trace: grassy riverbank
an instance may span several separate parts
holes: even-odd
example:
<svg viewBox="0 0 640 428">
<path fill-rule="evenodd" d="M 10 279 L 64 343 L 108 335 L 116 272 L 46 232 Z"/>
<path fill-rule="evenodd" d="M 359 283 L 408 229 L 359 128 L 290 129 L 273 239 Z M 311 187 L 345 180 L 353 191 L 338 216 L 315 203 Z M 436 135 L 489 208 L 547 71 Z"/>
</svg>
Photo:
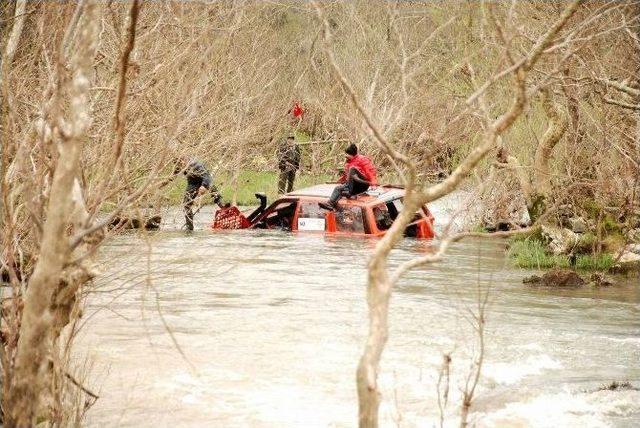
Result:
<svg viewBox="0 0 640 428">
<path fill-rule="evenodd" d="M 614 257 L 610 254 L 606 253 L 594 254 L 582 254 L 576 255 L 574 264 L 572 265 L 569 255 L 555 255 L 547 251 L 545 246 L 542 242 L 532 239 L 512 242 L 509 249 L 509 256 L 513 263 L 518 267 L 535 269 L 562 268 L 569 268 L 571 267 L 582 270 L 607 270 L 614 266 Z"/>
<path fill-rule="evenodd" d="M 266 193 L 269 201 L 273 201 L 277 197 L 278 173 L 273 171 L 259 171 L 243 170 L 239 175 L 238 179 L 237 200 L 237 205 L 256 205 L 257 203 L 254 195 L 257 191 Z M 169 204 L 176 205 L 180 204 L 182 200 L 186 184 L 184 178 L 179 177 L 168 186 L 165 195 L 168 199 Z M 214 183 L 221 190 L 224 201 L 231 201 L 233 194 L 233 177 L 231 173 L 223 173 L 214 177 Z M 319 175 L 297 174 L 294 188 L 300 188 L 326 182 L 336 178 L 327 174 Z"/>
</svg>

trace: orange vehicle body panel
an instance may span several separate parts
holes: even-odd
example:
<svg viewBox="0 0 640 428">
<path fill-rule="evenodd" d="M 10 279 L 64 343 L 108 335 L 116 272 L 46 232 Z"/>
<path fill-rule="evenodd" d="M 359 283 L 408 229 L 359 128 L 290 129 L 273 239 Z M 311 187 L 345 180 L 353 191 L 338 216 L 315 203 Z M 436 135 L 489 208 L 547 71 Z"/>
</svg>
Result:
<svg viewBox="0 0 640 428">
<path fill-rule="evenodd" d="M 374 213 L 374 208 L 385 209 L 388 215 L 389 204 L 395 201 L 402 201 L 404 189 L 393 186 L 376 186 L 366 193 L 349 198 L 342 198 L 339 203 L 340 211 L 327 211 L 314 208 L 314 217 L 301 217 L 302 206 L 310 207 L 318 207 L 318 202 L 326 202 L 336 184 L 318 185 L 288 193 L 275 201 L 260 214 L 253 223 L 247 224 L 246 218 L 232 223 L 239 226 L 234 228 L 253 228 L 276 229 L 282 226 L 270 224 L 268 219 L 277 211 L 279 206 L 296 203 L 295 210 L 289 222 L 287 230 L 304 233 L 322 233 L 351 236 L 370 236 L 379 237 L 385 235 L 386 229 L 379 228 Z M 433 227 L 434 218 L 426 206 L 419 210 L 407 229 L 412 228 L 412 236 L 421 239 L 431 239 L 435 235 Z M 350 217 L 351 224 L 357 224 L 361 230 L 353 231 L 343 225 L 342 231 L 339 218 Z M 229 223 L 220 222 L 216 213 L 216 220 L 210 226 L 214 229 L 221 229 L 223 224 Z M 301 224 L 305 225 L 305 230 L 298 230 Z M 324 220 L 324 223 L 318 223 L 317 220 Z M 221 218 L 227 214 L 220 214 Z"/>
</svg>

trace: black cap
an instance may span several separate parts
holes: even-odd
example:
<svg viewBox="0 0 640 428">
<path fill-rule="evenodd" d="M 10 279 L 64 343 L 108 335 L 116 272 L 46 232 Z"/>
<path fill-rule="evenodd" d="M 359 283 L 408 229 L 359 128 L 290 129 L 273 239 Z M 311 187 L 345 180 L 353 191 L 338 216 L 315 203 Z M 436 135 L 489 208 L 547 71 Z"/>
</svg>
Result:
<svg viewBox="0 0 640 428">
<path fill-rule="evenodd" d="M 345 152 L 350 155 L 354 156 L 357 155 L 358 151 L 358 150 L 356 145 L 352 143 L 346 148 Z"/>
</svg>

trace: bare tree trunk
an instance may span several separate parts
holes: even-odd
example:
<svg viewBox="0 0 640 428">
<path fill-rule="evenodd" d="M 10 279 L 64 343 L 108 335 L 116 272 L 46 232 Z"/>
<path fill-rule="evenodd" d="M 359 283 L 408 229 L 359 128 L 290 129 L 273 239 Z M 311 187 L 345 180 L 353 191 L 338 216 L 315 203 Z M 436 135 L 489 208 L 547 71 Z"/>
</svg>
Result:
<svg viewBox="0 0 640 428">
<path fill-rule="evenodd" d="M 377 380 L 380 359 L 388 337 L 388 312 L 392 288 L 399 277 L 400 271 L 390 279 L 387 270 L 387 259 L 391 250 L 403 235 L 403 231 L 414 215 L 416 209 L 423 204 L 437 199 L 453 191 L 488 153 L 494 148 L 499 137 L 521 114 L 528 100 L 526 84 L 527 74 L 537 62 L 545 49 L 551 44 L 553 38 L 575 12 L 583 0 L 576 0 L 566 8 L 559 19 L 536 42 L 528 54 L 513 71 L 515 93 L 512 105 L 494 121 L 486 117 L 487 128 L 481 144 L 473 149 L 444 182 L 418 191 L 415 187 L 416 170 L 414 162 L 403 153 L 392 146 L 364 108 L 352 85 L 338 65 L 330 48 L 331 38 L 330 27 L 322 9 L 314 2 L 315 7 L 324 28 L 324 51 L 338 80 L 371 131 L 383 152 L 389 156 L 394 165 L 401 164 L 409 170 L 405 180 L 406 187 L 403 210 L 386 234 L 378 243 L 370 261 L 367 290 L 367 301 L 369 309 L 369 331 L 365 348 L 357 369 L 357 386 L 359 398 L 359 427 L 364 428 L 374 428 L 378 426 L 378 416 L 380 397 Z M 489 85 L 485 85 L 468 99 L 468 104 L 479 98 L 484 104 L 483 95 Z M 441 244 L 439 253 L 445 251 Z M 404 176 L 398 167 L 398 173 Z"/>
<path fill-rule="evenodd" d="M 571 129 L 572 144 L 579 145 L 582 141 L 584 133 L 580 125 L 580 111 L 578 101 L 578 97 L 574 88 L 572 87 L 569 79 L 570 75 L 570 70 L 568 65 L 563 71 L 565 77 L 565 81 L 562 86 L 562 89 L 567 100 L 567 107 L 570 119 Z"/>
<path fill-rule="evenodd" d="M 15 370 L 10 393 L 7 426 L 31 427 L 36 416 L 42 393 L 42 386 L 55 329 L 58 321 L 50 309 L 54 292 L 59 285 L 72 250 L 67 233 L 70 217 L 74 211 L 73 192 L 83 137 L 90 122 L 88 106 L 89 76 L 96 47 L 97 33 L 96 5 L 89 5 L 84 27 L 81 33 L 79 45 L 72 64 L 74 74 L 69 91 L 71 95 L 71 121 L 67 123 L 60 117 L 57 131 L 60 136 L 59 155 L 55 168 L 48 204 L 46 221 L 44 222 L 39 257 L 29 281 L 25 296 L 20 335 L 15 361 Z"/>
<path fill-rule="evenodd" d="M 15 8 L 13 26 L 2 56 L 0 59 L 0 90 L 2 94 L 2 105 L 0 106 L 2 113 L 0 120 L 0 126 L 2 127 L 3 141 L 0 145 L 0 171 L 6 171 L 9 161 L 7 150 L 7 146 L 9 141 L 9 102 L 8 98 L 9 94 L 8 82 L 5 77 L 9 73 L 21 34 L 25 18 L 26 0 L 17 0 Z M 4 230 L 4 219 L 3 212 L 4 198 L 0 197 L 0 230 Z M 0 195 L 4 194 L 4 188 L 5 184 L 4 177 L 0 181 Z"/>
<path fill-rule="evenodd" d="M 356 374 L 359 405 L 359 427 L 378 427 L 378 412 L 381 396 L 377 382 L 380 358 L 388 337 L 388 320 L 389 304 L 393 285 L 387 271 L 387 258 L 388 254 L 402 237 L 406 226 L 412 219 L 416 211 L 420 206 L 419 198 L 415 194 L 405 197 L 403 210 L 377 246 L 376 250 L 369 263 L 369 268 L 367 294 L 367 300 L 369 311 L 369 331 L 364 351 L 360 359 Z"/>
<path fill-rule="evenodd" d="M 25 18 L 26 0 L 17 0 L 15 8 L 13 27 L 9 36 L 5 50 L 0 63 L 0 85 L 3 84 L 5 74 L 7 74 L 10 68 L 21 36 Z"/>
<path fill-rule="evenodd" d="M 640 111 L 637 111 L 635 117 L 636 115 L 636 159 L 639 165 L 640 163 Z M 640 174 L 640 171 L 637 173 Z"/>
<path fill-rule="evenodd" d="M 635 114 L 636 120 L 636 161 L 640 166 L 640 109 L 637 109 Z M 640 3 L 636 3 L 635 10 L 635 14 L 636 20 L 640 19 Z M 640 41 L 640 26 L 636 25 L 635 28 L 635 32 L 636 40 Z M 636 43 L 636 59 L 640 59 L 640 42 Z M 637 96 L 636 99 L 637 103 L 635 104 L 640 104 L 640 96 Z M 637 176 L 640 176 L 640 169 L 636 172 Z"/>
<path fill-rule="evenodd" d="M 54 175 L 40 250 L 40 257 L 28 284 L 27 292 L 24 298 L 24 308 L 20 333 L 20 338 L 16 355 L 14 381 L 9 402 L 12 415 L 17 426 L 30 426 L 37 410 L 42 375 L 49 350 L 50 335 L 53 324 L 52 314 L 48 312 L 53 292 L 58 286 L 64 265 L 70 254 L 69 242 L 66 236 L 67 220 L 72 208 L 71 193 L 76 174 L 79 155 L 79 141 L 72 139 L 61 144 L 59 157 Z"/>
<path fill-rule="evenodd" d="M 507 166 L 513 170 L 516 177 L 518 181 L 524 197 L 528 208 L 532 203 L 533 197 L 535 193 L 532 186 L 531 177 L 527 173 L 523 167 L 515 156 L 507 156 L 506 161 Z"/>
<path fill-rule="evenodd" d="M 550 122 L 547 129 L 540 142 L 535 152 L 534 165 L 534 172 L 535 176 L 534 181 L 538 187 L 538 193 L 546 197 L 551 191 L 551 175 L 549 165 L 552 150 L 560 140 L 566 131 L 567 125 L 567 120 L 566 116 L 552 99 L 548 90 L 543 90 L 543 106 L 546 114 Z"/>
<path fill-rule="evenodd" d="M 553 149 L 564 135 L 567 128 L 567 118 L 564 112 L 562 112 L 557 104 L 553 101 L 548 89 L 542 90 L 543 100 L 543 107 L 549 120 L 549 125 L 536 150 L 534 160 L 532 186 L 537 189 L 532 191 L 528 205 L 529 216 L 533 223 L 546 209 L 547 200 L 552 190 L 551 175 L 549 165 Z"/>
</svg>

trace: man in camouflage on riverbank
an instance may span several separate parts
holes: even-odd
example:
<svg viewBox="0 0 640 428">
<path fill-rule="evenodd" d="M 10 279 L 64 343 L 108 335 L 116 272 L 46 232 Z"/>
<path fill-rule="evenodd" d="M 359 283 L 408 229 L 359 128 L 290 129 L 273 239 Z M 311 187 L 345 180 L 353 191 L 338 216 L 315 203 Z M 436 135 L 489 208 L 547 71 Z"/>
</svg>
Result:
<svg viewBox="0 0 640 428">
<path fill-rule="evenodd" d="M 293 190 L 296 172 L 299 169 L 301 156 L 300 149 L 294 142 L 295 138 L 292 132 L 287 138 L 282 140 L 277 151 L 279 173 L 278 189 L 278 193 L 282 194 L 290 192 Z"/>
</svg>

